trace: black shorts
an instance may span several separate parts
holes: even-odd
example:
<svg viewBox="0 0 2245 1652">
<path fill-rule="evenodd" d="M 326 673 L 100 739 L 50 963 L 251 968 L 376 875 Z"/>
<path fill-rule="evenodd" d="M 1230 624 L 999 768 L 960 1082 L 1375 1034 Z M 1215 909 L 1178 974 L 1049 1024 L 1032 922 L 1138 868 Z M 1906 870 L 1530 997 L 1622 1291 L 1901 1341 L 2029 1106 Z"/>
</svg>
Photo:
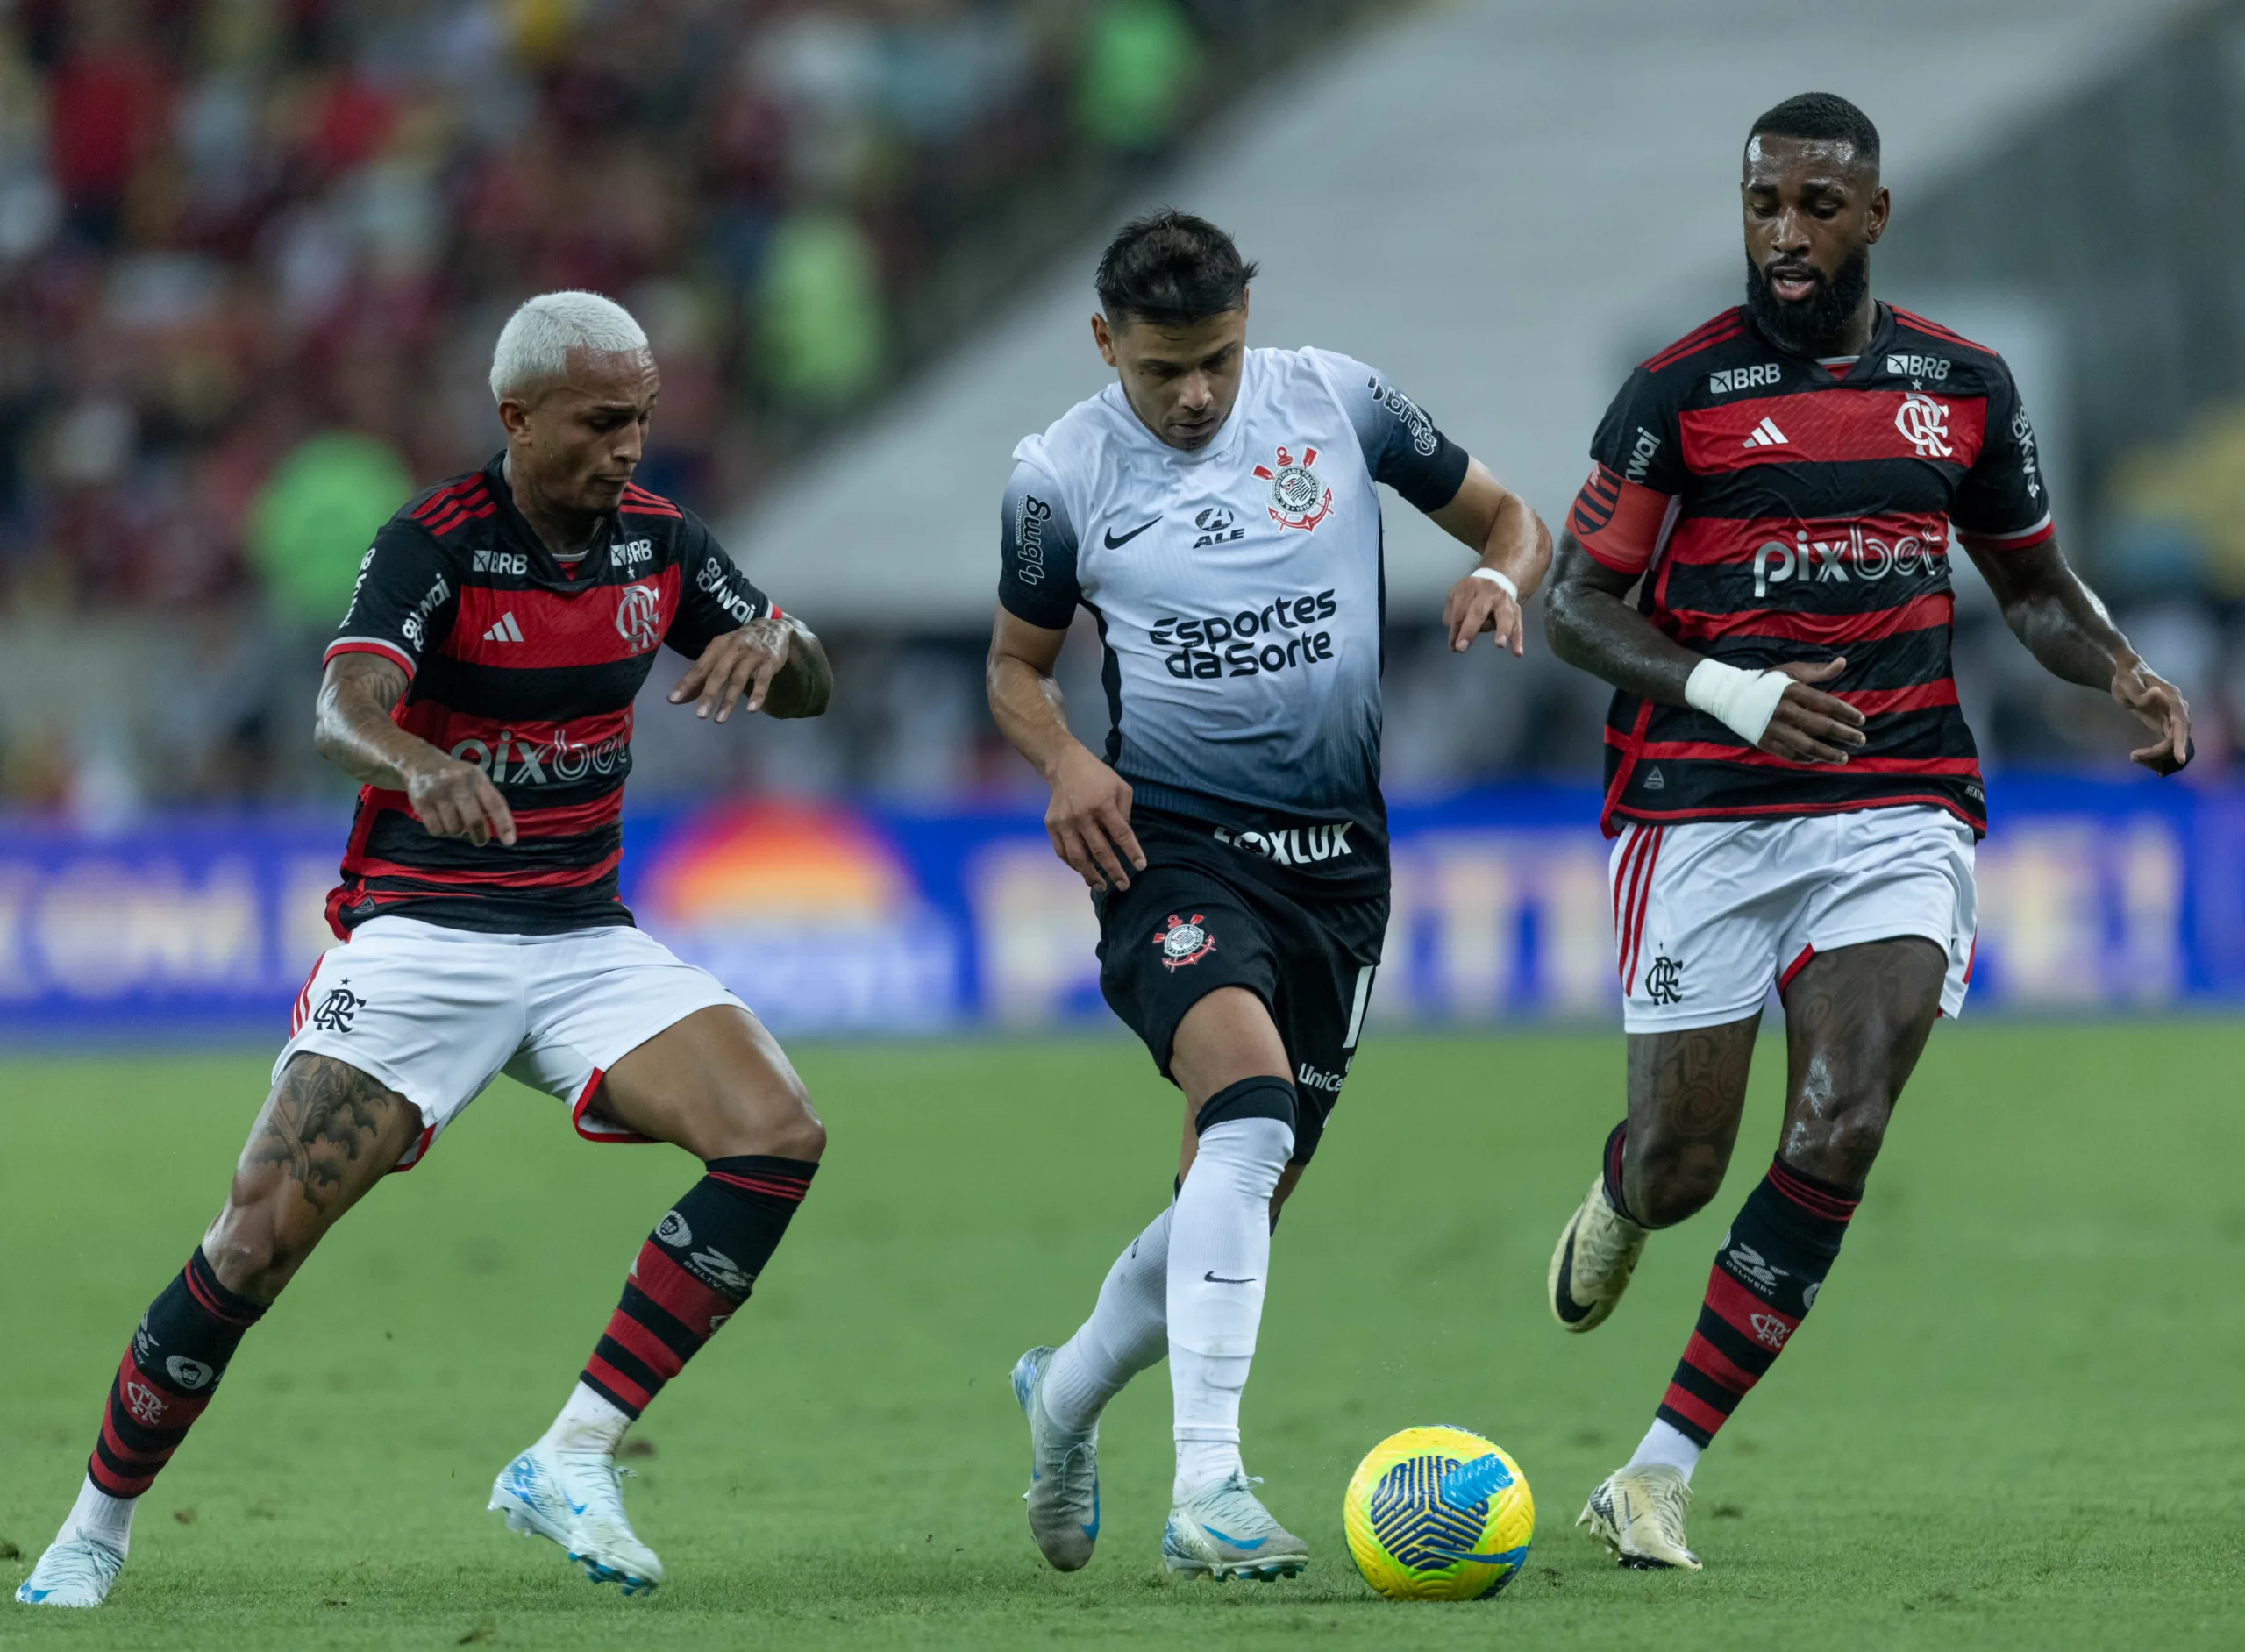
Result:
<svg viewBox="0 0 2245 1652">
<path fill-rule="evenodd" d="M 1176 1029 L 1192 1006 L 1213 989 L 1238 986 L 1254 993 L 1269 1009 L 1293 1066 L 1298 1107 L 1293 1163 L 1306 1164 L 1315 1153 L 1352 1059 L 1367 1006 L 1389 911 L 1384 875 L 1342 897 L 1319 898 L 1296 881 L 1284 889 L 1258 874 L 1258 860 L 1217 840 L 1207 826 L 1134 810 L 1133 829 L 1149 861 L 1124 892 L 1094 895 L 1101 925 L 1101 993 L 1116 1014 L 1143 1041 L 1166 1078 Z"/>
</svg>

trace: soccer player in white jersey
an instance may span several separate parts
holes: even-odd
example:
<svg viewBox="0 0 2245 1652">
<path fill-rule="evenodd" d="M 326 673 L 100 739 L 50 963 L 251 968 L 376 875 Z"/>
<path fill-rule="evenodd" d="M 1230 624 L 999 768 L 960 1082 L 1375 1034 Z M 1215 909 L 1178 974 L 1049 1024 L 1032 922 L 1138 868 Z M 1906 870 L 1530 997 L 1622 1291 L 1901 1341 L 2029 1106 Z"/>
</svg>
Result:
<svg viewBox="0 0 2245 1652">
<path fill-rule="evenodd" d="M 1032 1439 L 1030 1527 L 1046 1559 L 1065 1571 L 1087 1563 L 1098 1532 L 1097 1424 L 1103 1406 L 1138 1371 L 1168 1356 L 1174 1398 L 1175 1480 L 1163 1556 L 1175 1573 L 1269 1579 L 1301 1571 L 1308 1549 L 1262 1506 L 1243 1469 L 1238 1412 L 1259 1325 L 1275 1217 L 1316 1147 L 1357 1045 L 1388 915 L 1389 877 L 1379 769 L 1383 595 L 1380 481 L 1478 553 L 1480 564 L 1448 591 L 1443 617 L 1454 651 L 1488 630 L 1499 649 L 1522 652 L 1522 606 L 1548 568 L 1551 538 L 1535 515 L 1375 372 L 1339 353 L 1246 347 L 1250 265 L 1215 224 L 1167 210 L 1125 224 L 1100 261 L 1092 335 L 1117 381 L 1019 446 L 1001 513 L 1002 574 L 987 677 L 997 723 L 1051 787 L 1046 821 L 1057 854 L 1086 879 L 1101 923 L 1101 991 L 1186 1100 L 1178 1192 L 1110 1269 L 1090 1317 L 1063 1347 L 1029 1349 L 1012 1374 Z M 1070 735 L 1052 672 L 1079 604 L 1098 622 L 1112 726 L 1101 756 Z"/>
</svg>

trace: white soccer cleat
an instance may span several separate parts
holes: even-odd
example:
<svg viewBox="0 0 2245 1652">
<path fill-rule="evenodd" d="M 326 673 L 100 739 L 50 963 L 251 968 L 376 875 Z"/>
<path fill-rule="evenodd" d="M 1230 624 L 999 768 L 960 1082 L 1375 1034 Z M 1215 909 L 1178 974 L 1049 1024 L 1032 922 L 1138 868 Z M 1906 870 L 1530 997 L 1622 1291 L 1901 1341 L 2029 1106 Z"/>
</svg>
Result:
<svg viewBox="0 0 2245 1652">
<path fill-rule="evenodd" d="M 124 1557 L 100 1542 L 82 1535 L 58 1539 L 46 1550 L 28 1578 L 17 1589 L 15 1598 L 21 1604 L 60 1607 L 89 1608 L 101 1606 L 122 1568 Z"/>
<path fill-rule="evenodd" d="M 496 1477 L 488 1509 L 504 1513 L 510 1530 L 545 1538 L 559 1545 L 595 1584 L 616 1582 L 627 1597 L 650 1593 L 664 1575 L 659 1559 L 635 1535 L 623 1506 L 620 1481 L 624 1473 L 607 1454 L 556 1451 L 541 1442 L 518 1456 Z"/>
<path fill-rule="evenodd" d="M 1246 1577 L 1265 1582 L 1299 1574 L 1308 1563 L 1307 1542 L 1281 1527 L 1254 1495 L 1251 1488 L 1263 1483 L 1237 1471 L 1227 1479 L 1172 1509 L 1161 1544 L 1165 1565 L 1172 1573 L 1208 1577 L 1217 1581 Z"/>
<path fill-rule="evenodd" d="M 1564 1329 L 1579 1333 L 1594 1328 L 1609 1316 L 1629 1282 L 1650 1230 L 1615 1213 L 1605 1196 L 1603 1176 L 1593 1181 L 1590 1192 L 1564 1230 L 1551 1261 L 1547 1280 L 1549 1299 L 1553 1313 Z"/>
<path fill-rule="evenodd" d="M 1644 1570 L 1668 1569 L 1701 1570 L 1701 1561 L 1685 1545 L 1685 1517 L 1691 1496 L 1689 1486 L 1679 1470 L 1667 1464 L 1651 1463 L 1641 1468 L 1617 1470 L 1593 1492 L 1576 1524 L 1591 1527 L 1592 1537 L 1612 1551 L 1621 1567 Z"/>
<path fill-rule="evenodd" d="M 1097 1422 L 1085 1434 L 1070 1434 L 1054 1423 L 1041 1402 L 1043 1381 L 1056 1350 L 1041 1346 L 1024 1352 L 1010 1372 L 1014 1394 L 1029 1423 L 1032 1452 L 1032 1480 L 1023 1495 L 1032 1535 L 1042 1554 L 1053 1567 L 1065 1572 L 1081 1569 L 1092 1556 L 1100 1527 L 1100 1498 L 1096 1457 Z"/>
</svg>

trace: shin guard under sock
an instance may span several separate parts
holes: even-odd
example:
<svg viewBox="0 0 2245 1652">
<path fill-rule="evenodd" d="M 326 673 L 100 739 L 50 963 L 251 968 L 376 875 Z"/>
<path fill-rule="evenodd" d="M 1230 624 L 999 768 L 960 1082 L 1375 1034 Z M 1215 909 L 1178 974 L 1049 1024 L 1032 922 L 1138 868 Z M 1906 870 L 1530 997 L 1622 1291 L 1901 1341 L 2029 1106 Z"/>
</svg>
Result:
<svg viewBox="0 0 2245 1652">
<path fill-rule="evenodd" d="M 100 1492 L 113 1498 L 135 1499 L 146 1491 L 208 1405 L 242 1337 L 267 1307 L 224 1286 L 198 1246 L 183 1269 L 144 1314 L 114 1378 L 101 1430 L 88 1465 L 89 1480 Z"/>
<path fill-rule="evenodd" d="M 1810 1309 L 1837 1253 L 1862 1192 L 1826 1184 L 1774 1160 L 1766 1176 L 1751 1193 L 1725 1240 L 1713 1267 L 1697 1326 L 1656 1415 L 1702 1448 L 1708 1444 L 1747 1392 L 1764 1376 Z"/>
<path fill-rule="evenodd" d="M 1165 1300 L 1178 1468 L 1173 1496 L 1181 1502 L 1239 1468 L 1239 1405 L 1258 1335 L 1271 1248 L 1268 1206 L 1292 1151 L 1294 1135 L 1288 1120 L 1251 1112 L 1202 1124 L 1197 1155 L 1172 1210 Z M 1291 1087 L 1276 1079 L 1257 1081 L 1286 1092 L 1272 1100 L 1292 1100 Z"/>
<path fill-rule="evenodd" d="M 666 1214 L 638 1253 L 620 1302 L 582 1373 L 581 1382 L 635 1420 L 665 1385 L 746 1299 L 809 1189 L 817 1166 L 814 1162 L 766 1156 L 743 1156 L 707 1161 L 707 1174 Z"/>
</svg>

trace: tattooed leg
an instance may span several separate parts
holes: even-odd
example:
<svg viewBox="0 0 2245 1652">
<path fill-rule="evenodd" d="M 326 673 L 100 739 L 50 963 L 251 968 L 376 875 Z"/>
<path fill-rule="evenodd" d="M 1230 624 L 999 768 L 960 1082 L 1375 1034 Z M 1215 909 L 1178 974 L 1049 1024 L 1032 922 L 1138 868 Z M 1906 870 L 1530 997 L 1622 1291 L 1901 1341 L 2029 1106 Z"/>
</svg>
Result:
<svg viewBox="0 0 2245 1652">
<path fill-rule="evenodd" d="M 260 1303 L 271 1303 L 328 1229 L 393 1166 L 423 1127 L 417 1107 L 342 1060 L 302 1052 L 291 1060 L 267 1100 L 236 1166 L 227 1204 L 204 1236 L 203 1252 L 226 1289 Z"/>
<path fill-rule="evenodd" d="M 1683 1221 L 1706 1205 L 1719 1191 L 1738 1130 L 1760 1013 L 1721 1026 L 1630 1036 L 1628 1040 L 1629 1116 L 1623 1149 L 1622 1193 L 1629 1214 L 1646 1227 L 1661 1228 Z"/>
<path fill-rule="evenodd" d="M 1924 939 L 1906 937 L 1820 951 L 1793 976 L 1784 994 L 1788 1029 L 1788 1096 L 1778 1157 L 1787 1165 L 1841 1188 L 1858 1189 L 1866 1180 L 1896 1102 L 1926 1043 L 1937 1014 L 1949 961 L 1941 948 Z"/>
</svg>

